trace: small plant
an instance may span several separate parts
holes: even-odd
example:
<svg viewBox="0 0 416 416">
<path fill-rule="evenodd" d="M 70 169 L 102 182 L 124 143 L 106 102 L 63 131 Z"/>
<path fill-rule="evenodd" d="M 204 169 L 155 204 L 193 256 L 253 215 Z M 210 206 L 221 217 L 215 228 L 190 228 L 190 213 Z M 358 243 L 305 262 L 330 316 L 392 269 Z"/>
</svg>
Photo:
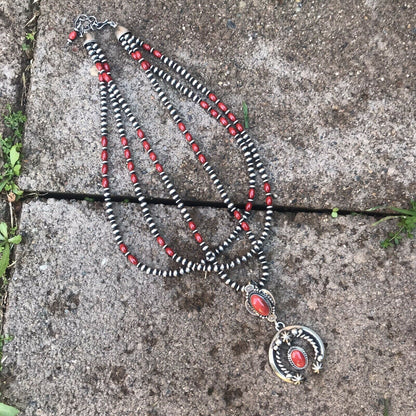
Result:
<svg viewBox="0 0 416 416">
<path fill-rule="evenodd" d="M 8 115 L 4 116 L 4 122 L 11 132 L 11 137 L 2 137 L 0 134 L 0 145 L 4 163 L 0 171 L 0 192 L 5 191 L 8 193 L 12 192 L 15 195 L 19 196 L 23 193 L 15 183 L 14 179 L 20 175 L 21 164 L 20 160 L 21 154 L 20 152 L 22 147 L 21 140 L 23 132 L 23 127 L 27 117 L 20 111 L 16 112 L 12 112 L 10 105 L 8 107 Z"/>
<path fill-rule="evenodd" d="M 389 398 L 384 398 L 384 403 L 383 416 L 389 416 L 390 400 Z"/>
<path fill-rule="evenodd" d="M 333 218 L 337 218 L 338 216 L 338 214 L 339 208 L 335 207 L 332 209 L 331 216 Z"/>
<path fill-rule="evenodd" d="M 396 220 L 398 221 L 396 230 L 392 232 L 389 232 L 387 237 L 380 244 L 382 248 L 387 248 L 399 245 L 403 238 L 414 238 L 414 231 L 416 227 L 416 200 L 411 200 L 410 203 L 411 206 L 410 209 L 405 209 L 393 207 L 387 207 L 391 210 L 401 215 L 389 215 L 379 220 L 373 224 L 375 226 L 385 221 L 392 220 Z M 382 207 L 376 207 L 371 209 L 367 211 L 373 211 Z"/>
<path fill-rule="evenodd" d="M 10 252 L 13 246 L 21 242 L 21 235 L 15 235 L 15 228 L 8 229 L 8 225 L 4 222 L 0 222 L 0 252 L 1 256 L 0 261 L 0 277 L 3 281 L 3 285 L 7 283 L 6 276 L 5 278 L 6 271 L 10 264 Z"/>
<path fill-rule="evenodd" d="M 30 32 L 25 34 L 25 40 L 22 45 L 22 50 L 25 51 L 28 56 L 29 57 L 32 53 L 34 45 L 35 38 L 36 32 Z"/>
<path fill-rule="evenodd" d="M 248 109 L 247 105 L 244 101 L 242 104 L 242 105 L 244 120 L 244 128 L 247 130 L 249 128 L 249 124 Z"/>
</svg>

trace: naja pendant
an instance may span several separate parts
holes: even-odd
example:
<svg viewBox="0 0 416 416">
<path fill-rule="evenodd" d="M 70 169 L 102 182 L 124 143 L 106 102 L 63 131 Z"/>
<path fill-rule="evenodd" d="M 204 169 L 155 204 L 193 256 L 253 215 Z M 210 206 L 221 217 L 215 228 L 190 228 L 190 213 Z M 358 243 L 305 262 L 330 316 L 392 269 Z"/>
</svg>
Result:
<svg viewBox="0 0 416 416">
<path fill-rule="evenodd" d="M 269 347 L 269 363 L 275 374 L 284 381 L 294 384 L 299 384 L 305 380 L 312 373 L 319 373 L 322 368 L 325 351 L 324 345 L 318 334 L 314 331 L 304 326 L 300 325 L 285 326 L 282 322 L 278 322 L 275 311 L 275 301 L 273 295 L 265 289 L 261 289 L 254 283 L 250 283 L 245 287 L 246 307 L 249 312 L 254 315 L 274 323 L 277 331 Z"/>
</svg>

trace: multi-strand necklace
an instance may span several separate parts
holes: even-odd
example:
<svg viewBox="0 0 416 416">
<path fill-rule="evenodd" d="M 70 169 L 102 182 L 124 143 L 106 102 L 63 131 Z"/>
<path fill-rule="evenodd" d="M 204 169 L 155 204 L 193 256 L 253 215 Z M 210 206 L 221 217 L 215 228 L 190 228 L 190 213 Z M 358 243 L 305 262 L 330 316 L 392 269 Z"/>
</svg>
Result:
<svg viewBox="0 0 416 416">
<path fill-rule="evenodd" d="M 274 323 L 277 332 L 269 347 L 269 362 L 275 373 L 285 381 L 298 384 L 311 372 L 320 373 L 324 356 L 324 346 L 319 336 L 309 328 L 300 325 L 286 326 L 277 319 L 274 296 L 265 288 L 269 278 L 269 266 L 263 251 L 263 246 L 269 235 L 273 213 L 271 188 L 268 177 L 255 145 L 242 124 L 224 102 L 179 64 L 142 40 L 136 37 L 127 29 L 111 21 L 98 22 L 94 16 L 81 15 L 75 21 L 74 30 L 69 34 L 68 43 L 85 35 L 84 46 L 94 63 L 98 77 L 100 93 L 102 185 L 107 216 L 118 248 L 131 264 L 147 274 L 164 277 L 175 277 L 194 272 L 212 272 L 217 274 L 221 282 L 245 296 L 245 306 L 251 314 Z M 119 90 L 112 76 L 110 66 L 104 53 L 92 35 L 92 32 L 107 26 L 114 28 L 118 41 L 145 74 L 158 98 L 190 147 L 197 161 L 215 186 L 222 200 L 237 225 L 224 241 L 215 247 L 211 247 L 204 239 L 204 235 L 184 204 L 144 130 Z M 231 200 L 211 164 L 178 112 L 161 87 L 159 79 L 170 85 L 181 94 L 191 100 L 224 128 L 239 147 L 245 159 L 249 183 L 246 205 L 240 210 Z M 144 219 L 151 233 L 163 252 L 177 264 L 177 268 L 163 269 L 150 266 L 137 258 L 124 241 L 114 214 L 110 192 L 110 182 L 108 144 L 108 108 L 112 109 L 125 158 L 127 170 Z M 189 231 L 202 251 L 203 257 L 198 261 L 193 261 L 178 253 L 160 232 L 147 205 L 145 196 L 140 186 L 126 130 L 126 121 L 130 122 L 136 133 L 134 140 L 139 140 L 170 196 L 176 205 Z M 244 284 L 229 278 L 229 271 L 253 258 L 257 258 L 261 267 L 261 275 L 258 280 Z M 262 191 L 266 208 L 264 223 L 259 234 L 255 235 L 251 229 L 249 220 L 258 191 L 257 178 L 258 174 L 262 183 Z M 245 254 L 236 256 L 231 261 L 220 261 L 222 256 L 243 233 L 250 243 L 250 247 Z M 160 62 L 166 69 L 153 64 L 151 60 Z"/>
</svg>

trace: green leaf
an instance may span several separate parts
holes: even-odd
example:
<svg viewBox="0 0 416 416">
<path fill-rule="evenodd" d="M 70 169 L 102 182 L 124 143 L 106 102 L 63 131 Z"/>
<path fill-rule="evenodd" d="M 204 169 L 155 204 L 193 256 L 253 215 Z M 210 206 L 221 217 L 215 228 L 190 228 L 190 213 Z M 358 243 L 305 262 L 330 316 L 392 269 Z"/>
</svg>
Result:
<svg viewBox="0 0 416 416">
<path fill-rule="evenodd" d="M 12 189 L 13 193 L 17 195 L 21 195 L 23 194 L 23 190 L 22 190 L 15 184 L 13 184 Z"/>
<path fill-rule="evenodd" d="M 332 209 L 331 216 L 333 218 L 337 218 L 338 216 L 338 214 L 339 208 L 336 208 L 336 207 Z"/>
<path fill-rule="evenodd" d="M 2 277 L 4 275 L 9 264 L 10 254 L 10 247 L 8 243 L 6 243 L 2 256 L 0 260 L 0 277 Z M 0 415 L 1 416 L 1 412 Z"/>
<path fill-rule="evenodd" d="M 20 411 L 17 409 L 13 407 L 0 403 L 0 416 L 14 416 L 18 415 Z"/>
<path fill-rule="evenodd" d="M 390 208 L 390 209 L 396 212 L 406 215 L 412 216 L 416 216 L 416 211 L 413 211 L 399 208 L 391 207 Z"/>
<path fill-rule="evenodd" d="M 19 176 L 20 174 L 21 164 L 17 163 L 18 164 L 14 165 L 13 170 L 13 174 L 14 172 L 15 176 Z"/>
<path fill-rule="evenodd" d="M 17 145 L 14 145 L 10 150 L 10 162 L 12 167 L 14 167 L 16 163 L 19 159 L 20 158 L 20 154 L 17 150 Z"/>
<path fill-rule="evenodd" d="M 3 180 L 0 184 L 0 192 L 1 192 L 8 182 L 8 179 Z"/>
<path fill-rule="evenodd" d="M 3 223 L 0 223 L 0 233 L 6 238 L 8 238 L 8 231 L 7 224 L 5 222 L 1 222 Z"/>
<path fill-rule="evenodd" d="M 22 240 L 22 236 L 21 235 L 17 235 L 13 237 L 8 240 L 9 243 L 12 244 L 19 244 L 21 241 Z"/>
<path fill-rule="evenodd" d="M 249 127 L 248 108 L 246 103 L 244 102 L 243 101 L 242 106 L 244 118 L 244 128 L 246 129 L 250 128 Z"/>
</svg>

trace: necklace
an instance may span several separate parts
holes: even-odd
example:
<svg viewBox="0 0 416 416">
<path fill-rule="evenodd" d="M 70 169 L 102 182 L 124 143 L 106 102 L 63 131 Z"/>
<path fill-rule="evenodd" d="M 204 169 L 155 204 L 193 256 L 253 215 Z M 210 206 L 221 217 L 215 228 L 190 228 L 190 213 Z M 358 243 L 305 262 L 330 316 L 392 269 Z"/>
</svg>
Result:
<svg viewBox="0 0 416 416">
<path fill-rule="evenodd" d="M 244 294 L 246 309 L 253 315 L 269 321 L 274 325 L 277 332 L 272 340 L 269 350 L 269 362 L 275 374 L 286 382 L 300 384 L 310 372 L 319 373 L 324 359 L 324 346 L 322 340 L 313 330 L 301 325 L 287 326 L 278 320 L 276 314 L 276 303 L 273 296 L 265 287 L 269 278 L 269 266 L 262 248 L 269 234 L 272 217 L 272 194 L 269 180 L 254 143 L 235 115 L 224 102 L 179 64 L 132 34 L 129 30 L 111 21 L 98 22 L 94 16 L 81 15 L 75 21 L 74 29 L 68 36 L 68 44 L 85 35 L 84 46 L 95 65 L 95 71 L 98 76 L 100 95 L 102 184 L 107 218 L 110 223 L 117 246 L 131 264 L 150 275 L 165 277 L 176 277 L 196 271 L 216 273 L 222 282 L 236 291 Z M 117 39 L 147 77 L 160 102 L 165 108 L 191 149 L 195 157 L 217 189 L 230 214 L 236 222 L 235 228 L 223 242 L 215 247 L 210 247 L 182 201 L 139 122 L 119 90 L 112 76 L 109 64 L 103 51 L 91 33 L 107 26 L 114 28 Z M 242 152 L 245 160 L 249 182 L 247 201 L 243 210 L 238 209 L 230 199 L 223 185 L 193 136 L 161 87 L 159 81 L 163 81 L 191 100 L 226 129 Z M 145 222 L 162 250 L 177 264 L 177 268 L 165 269 L 149 266 L 132 254 L 123 240 L 112 206 L 108 157 L 108 108 L 112 109 L 125 158 L 127 170 Z M 183 219 L 203 253 L 203 257 L 198 261 L 192 261 L 178 254 L 160 233 L 147 205 L 146 199 L 140 186 L 124 123 L 127 119 L 131 123 L 142 146 L 179 211 Z M 266 209 L 264 223 L 260 234 L 256 237 L 248 223 L 257 191 L 257 175 L 261 179 Z M 229 271 L 253 258 L 257 258 L 262 270 L 260 278 L 245 285 L 230 278 Z M 218 260 L 221 256 L 238 238 L 242 231 L 250 243 L 250 250 L 228 262 Z M 159 60 L 166 70 L 149 61 Z"/>
</svg>

